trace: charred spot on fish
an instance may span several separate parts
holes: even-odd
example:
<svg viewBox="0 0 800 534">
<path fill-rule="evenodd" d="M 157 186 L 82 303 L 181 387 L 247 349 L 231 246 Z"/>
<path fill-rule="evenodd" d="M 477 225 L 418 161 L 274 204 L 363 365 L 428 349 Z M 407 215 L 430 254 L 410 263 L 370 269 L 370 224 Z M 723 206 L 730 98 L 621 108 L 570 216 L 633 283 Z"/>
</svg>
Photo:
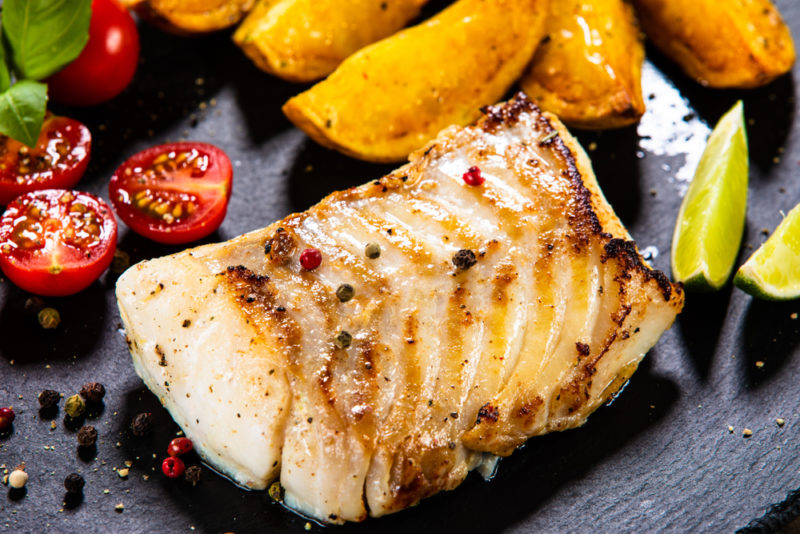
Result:
<svg viewBox="0 0 800 534">
<path fill-rule="evenodd" d="M 474 252 L 469 249 L 461 249 L 454 255 L 451 261 L 456 268 L 460 270 L 466 270 L 470 268 L 477 263 L 477 259 Z"/>
<path fill-rule="evenodd" d="M 631 272 L 638 272 L 642 274 L 646 281 L 655 280 L 660 289 L 665 301 L 669 301 L 672 296 L 673 288 L 679 295 L 681 290 L 681 286 L 672 284 L 663 272 L 652 269 L 644 264 L 636 249 L 636 246 L 634 242 L 612 237 L 604 246 L 604 254 L 600 260 L 604 263 L 613 258 L 618 260 L 622 268 L 623 274 L 629 278 Z"/>
<path fill-rule="evenodd" d="M 182 323 L 182 327 L 185 328 L 187 328 L 191 326 L 191 320 L 187 319 L 185 319 Z"/>
<path fill-rule="evenodd" d="M 163 367 L 167 367 L 167 362 L 164 350 L 159 346 L 161 345 L 156 344 L 154 349 L 157 356 L 159 356 L 159 360 L 158 364 Z"/>
<path fill-rule="evenodd" d="M 499 416 L 499 411 L 497 407 L 490 404 L 491 403 L 486 403 L 479 409 L 477 417 L 476 424 L 480 424 L 484 422 L 489 422 L 493 423 L 497 421 Z"/>
<path fill-rule="evenodd" d="M 505 103 L 492 106 L 487 106 L 480 109 L 485 116 L 478 125 L 485 131 L 491 133 L 495 131 L 500 127 L 504 125 L 511 126 L 515 125 L 519 120 L 521 115 L 526 112 L 530 113 L 541 114 L 541 109 L 520 90 L 512 99 Z"/>
<path fill-rule="evenodd" d="M 581 342 L 576 342 L 576 348 L 579 354 L 584 357 L 589 355 L 590 353 L 590 349 L 589 345 Z"/>
<path fill-rule="evenodd" d="M 281 227 L 275 231 L 272 237 L 265 246 L 265 253 L 268 255 L 271 262 L 276 265 L 282 265 L 288 262 L 298 246 L 293 236 L 285 229 Z"/>
</svg>

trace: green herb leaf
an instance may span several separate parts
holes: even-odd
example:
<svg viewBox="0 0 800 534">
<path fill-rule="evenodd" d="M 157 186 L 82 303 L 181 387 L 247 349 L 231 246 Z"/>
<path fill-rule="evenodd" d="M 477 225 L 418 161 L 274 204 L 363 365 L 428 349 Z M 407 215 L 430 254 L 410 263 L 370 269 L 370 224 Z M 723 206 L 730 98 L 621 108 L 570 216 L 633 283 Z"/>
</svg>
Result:
<svg viewBox="0 0 800 534">
<path fill-rule="evenodd" d="M 29 80 L 23 80 L 15 84 L 0 95 L 0 132 L 31 147 L 35 146 L 43 123 L 47 102 L 47 88 L 45 84 Z"/>
<path fill-rule="evenodd" d="M 41 80 L 60 70 L 79 55 L 88 40 L 88 31 L 91 14 L 91 0 L 4 0 L 2 12 L 2 29 L 11 48 L 12 62 L 19 78 Z"/>
<path fill-rule="evenodd" d="M 2 38 L 2 34 L 0 34 L 0 92 L 6 91 L 11 85 L 10 74 L 6 58 L 5 46 Z"/>
</svg>

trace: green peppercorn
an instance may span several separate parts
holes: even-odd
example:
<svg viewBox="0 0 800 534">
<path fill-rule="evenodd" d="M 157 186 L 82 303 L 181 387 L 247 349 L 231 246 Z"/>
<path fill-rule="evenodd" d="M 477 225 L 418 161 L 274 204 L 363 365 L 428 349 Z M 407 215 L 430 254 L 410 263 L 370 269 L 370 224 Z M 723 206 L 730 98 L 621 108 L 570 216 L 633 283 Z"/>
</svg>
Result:
<svg viewBox="0 0 800 534">
<path fill-rule="evenodd" d="M 340 302 L 346 302 L 350 300 L 354 297 L 355 291 L 353 287 L 349 284 L 341 284 L 336 291 L 336 295 Z"/>
<path fill-rule="evenodd" d="M 377 259 L 381 253 L 381 249 L 379 244 L 371 242 L 366 245 L 365 250 L 365 255 L 370 259 Z"/>
<path fill-rule="evenodd" d="M 280 502 L 283 500 L 283 489 L 280 483 L 277 481 L 271 484 L 268 490 L 268 494 L 273 501 Z"/>
<path fill-rule="evenodd" d="M 352 338 L 351 334 L 346 331 L 342 331 L 336 336 L 335 343 L 336 346 L 341 349 L 345 349 L 349 347 L 352 342 Z"/>
<path fill-rule="evenodd" d="M 54 329 L 58 327 L 61 320 L 59 312 L 55 309 L 50 307 L 47 307 L 38 312 L 38 321 L 41 326 L 45 329 Z"/>
<path fill-rule="evenodd" d="M 85 410 L 85 402 L 80 395 L 75 394 L 71 396 L 66 400 L 64 409 L 67 415 L 73 418 L 79 418 L 84 414 Z"/>
</svg>

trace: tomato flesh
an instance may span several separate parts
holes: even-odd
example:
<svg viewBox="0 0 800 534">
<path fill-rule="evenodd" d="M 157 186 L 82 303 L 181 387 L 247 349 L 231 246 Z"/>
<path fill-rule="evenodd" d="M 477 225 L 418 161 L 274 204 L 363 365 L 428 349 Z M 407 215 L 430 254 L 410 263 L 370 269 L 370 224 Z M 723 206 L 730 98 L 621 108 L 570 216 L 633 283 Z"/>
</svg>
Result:
<svg viewBox="0 0 800 534">
<path fill-rule="evenodd" d="M 206 237 L 218 228 L 224 219 L 232 188 L 232 169 L 230 161 L 223 151 L 213 145 L 194 142 L 180 142 L 161 145 L 147 149 L 133 156 L 117 169 L 110 182 L 110 198 L 121 220 L 138 234 L 158 242 L 168 244 L 183 244 Z"/>
<path fill-rule="evenodd" d="M 91 134 L 87 127 L 79 121 L 64 117 L 48 116 L 45 121 L 35 147 L 29 148 L 20 142 L 0 134 L 0 205 L 6 205 L 19 195 L 36 190 L 55 188 L 70 189 L 78 182 L 87 168 L 91 151 Z"/>
<path fill-rule="evenodd" d="M 86 106 L 98 104 L 109 100 L 124 90 L 133 78 L 137 66 L 140 48 L 138 30 L 132 16 L 114 0 L 93 0 L 89 31 L 89 40 L 80 55 L 72 62 L 47 80 L 51 97 L 55 100 L 66 104 Z"/>
<path fill-rule="evenodd" d="M 110 208 L 105 202 L 91 194 L 59 189 L 52 189 L 28 193 L 18 198 L 8 206 L 0 221 L 0 267 L 9 279 L 24 290 L 44 296 L 62 296 L 76 293 L 86 288 L 103 273 L 110 264 L 116 247 L 117 231 L 116 221 Z"/>
</svg>

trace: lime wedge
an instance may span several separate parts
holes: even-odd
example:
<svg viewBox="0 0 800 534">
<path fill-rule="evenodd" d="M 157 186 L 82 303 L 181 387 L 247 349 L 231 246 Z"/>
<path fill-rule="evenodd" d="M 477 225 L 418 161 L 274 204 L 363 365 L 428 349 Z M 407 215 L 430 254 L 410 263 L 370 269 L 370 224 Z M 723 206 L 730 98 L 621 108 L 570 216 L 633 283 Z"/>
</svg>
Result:
<svg viewBox="0 0 800 534">
<path fill-rule="evenodd" d="M 673 238 L 671 254 L 673 278 L 684 283 L 688 290 L 705 291 L 716 290 L 724 286 L 729 278 L 739 251 L 745 222 L 749 164 L 747 138 L 744 122 L 743 104 L 740 100 L 718 122 L 711 134 L 692 181 L 681 205 Z"/>
<path fill-rule="evenodd" d="M 766 242 L 762 244 L 740 268 L 734 278 L 734 285 L 757 297 L 772 300 L 792 300 L 800 297 L 800 204 L 786 216 Z"/>
</svg>

